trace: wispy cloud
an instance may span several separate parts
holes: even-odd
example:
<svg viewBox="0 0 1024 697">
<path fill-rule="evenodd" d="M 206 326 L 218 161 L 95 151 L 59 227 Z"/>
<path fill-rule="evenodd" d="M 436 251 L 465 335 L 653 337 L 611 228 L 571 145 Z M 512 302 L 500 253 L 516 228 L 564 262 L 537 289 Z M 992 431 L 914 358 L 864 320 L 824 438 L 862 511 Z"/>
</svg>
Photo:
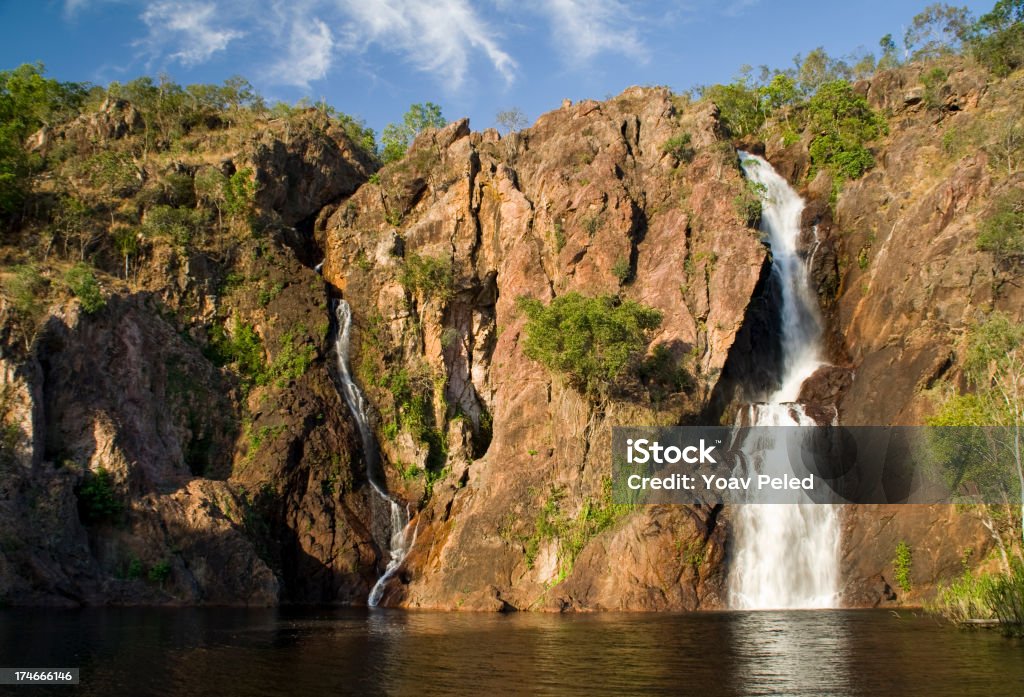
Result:
<svg viewBox="0 0 1024 697">
<path fill-rule="evenodd" d="M 549 16 L 553 38 L 562 46 L 562 52 L 570 62 L 578 65 L 589 61 L 601 53 L 617 53 L 629 56 L 637 60 L 646 61 L 649 54 L 638 34 L 635 24 L 639 18 L 620 0 L 546 0 L 539 3 L 538 8 Z"/>
<path fill-rule="evenodd" d="M 479 80 L 495 74 L 509 84 L 517 78 L 520 68 L 501 30 L 521 36 L 539 32 L 550 34 L 553 48 L 570 65 L 579 70 L 599 55 L 611 53 L 644 62 L 649 55 L 640 33 L 654 21 L 627 0 L 415 0 L 276 0 L 256 4 L 245 0 L 135 0 L 142 5 L 138 15 L 148 32 L 133 42 L 149 64 L 174 61 L 186 67 L 198 66 L 223 53 L 258 48 L 267 59 L 246 69 L 251 74 L 262 74 L 267 82 L 305 88 L 330 76 L 332 69 L 389 54 L 400 58 L 413 70 L 433 76 L 448 91 L 464 89 L 472 76 Z M 96 5 L 126 0 L 63 0 L 64 14 L 69 18 Z M 737 6 L 758 0 L 731 0 Z"/>
<path fill-rule="evenodd" d="M 495 70 L 509 83 L 514 79 L 517 63 L 500 45 L 495 33 L 466 0 L 439 0 L 429 3 L 412 0 L 380 0 L 376 2 L 361 0 L 339 0 L 339 5 L 348 17 L 346 49 L 363 50 L 374 43 L 384 49 L 402 53 L 415 68 L 441 76 L 454 90 L 463 85 L 474 52 L 480 52 Z"/>
<path fill-rule="evenodd" d="M 329 26 L 319 18 L 299 16 L 292 24 L 287 36 L 284 56 L 273 65 L 270 71 L 270 78 L 276 82 L 301 87 L 308 89 L 311 82 L 326 78 L 332 65 L 335 45 L 335 39 Z"/>
<path fill-rule="evenodd" d="M 207 61 L 216 53 L 225 50 L 231 42 L 244 36 L 245 32 L 227 26 L 226 21 L 218 19 L 216 5 L 209 3 L 182 0 L 151 3 L 140 17 L 149 29 L 149 35 L 135 43 L 154 56 L 167 52 L 168 57 L 187 66 L 193 66 Z"/>
</svg>

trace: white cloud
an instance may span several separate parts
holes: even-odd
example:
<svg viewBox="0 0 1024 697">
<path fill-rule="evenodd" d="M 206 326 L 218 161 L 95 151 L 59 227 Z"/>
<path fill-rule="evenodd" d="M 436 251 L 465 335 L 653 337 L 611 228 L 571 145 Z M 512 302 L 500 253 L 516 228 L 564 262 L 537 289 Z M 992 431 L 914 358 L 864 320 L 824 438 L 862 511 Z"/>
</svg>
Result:
<svg viewBox="0 0 1024 697">
<path fill-rule="evenodd" d="M 577 65 L 588 62 L 598 54 L 608 52 L 623 54 L 641 61 L 647 61 L 648 52 L 638 36 L 635 26 L 638 20 L 620 0 L 543 0 L 537 7 L 549 16 L 553 37 L 569 61 Z"/>
<path fill-rule="evenodd" d="M 216 5 L 209 3 L 182 0 L 152 3 L 140 16 L 149 29 L 149 35 L 136 43 L 143 46 L 154 56 L 170 50 L 169 57 L 187 66 L 192 66 L 208 61 L 215 53 L 226 50 L 230 42 L 246 35 L 243 31 L 227 27 L 225 22 L 218 21 Z"/>
<path fill-rule="evenodd" d="M 349 50 L 362 50 L 375 43 L 383 49 L 402 53 L 418 69 L 444 78 L 452 89 L 458 89 L 464 82 L 474 52 L 482 53 L 494 69 L 509 83 L 514 79 L 517 64 L 511 56 L 501 48 L 494 33 L 469 4 L 467 0 L 435 0 L 429 3 L 416 0 L 379 0 L 373 3 L 362 0 L 339 0 L 338 4 L 348 18 L 346 46 Z"/>
<path fill-rule="evenodd" d="M 275 82 L 292 85 L 308 89 L 310 82 L 326 78 L 332 63 L 335 43 L 333 35 L 327 24 L 318 18 L 300 17 L 293 21 L 288 37 L 286 55 L 276 63 L 270 71 L 271 77 Z"/>
</svg>

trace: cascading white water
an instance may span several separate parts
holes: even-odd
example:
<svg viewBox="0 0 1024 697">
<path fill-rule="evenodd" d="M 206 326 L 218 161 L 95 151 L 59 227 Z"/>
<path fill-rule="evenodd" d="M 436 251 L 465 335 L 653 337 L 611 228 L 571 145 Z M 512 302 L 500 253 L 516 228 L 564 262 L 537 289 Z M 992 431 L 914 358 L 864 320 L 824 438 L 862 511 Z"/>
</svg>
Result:
<svg viewBox="0 0 1024 697">
<path fill-rule="evenodd" d="M 748 504 L 739 506 L 736 519 L 736 549 L 730 576 L 731 606 L 742 609 L 833 608 L 838 602 L 840 529 L 837 510 L 831 505 L 802 504 Z M 781 296 L 781 365 L 780 386 L 761 403 L 751 405 L 745 421 L 750 426 L 811 426 L 815 423 L 804 411 L 803 406 L 795 402 L 804 381 L 823 363 L 821 355 L 822 324 L 815 298 L 810 289 L 806 265 L 797 251 L 804 201 L 763 158 L 740 152 L 741 164 L 748 179 L 764 187 L 762 193 L 762 227 L 772 250 L 772 272 Z M 781 452 L 763 458 L 764 463 L 786 461 Z M 765 447 L 782 449 L 786 446 L 780 443 Z M 784 473 L 765 471 L 774 475 Z"/>
<path fill-rule="evenodd" d="M 342 394 L 355 420 L 360 434 L 368 480 L 373 490 L 388 509 L 387 534 L 389 541 L 389 560 L 383 573 L 372 588 L 368 598 L 369 607 L 378 606 L 387 583 L 399 569 L 414 541 L 414 534 L 411 540 L 407 532 L 409 517 L 405 507 L 388 494 L 380 477 L 377 445 L 367 415 L 367 405 L 364 395 L 352 378 L 349 366 L 349 355 L 352 319 L 350 305 L 344 300 L 337 300 L 335 307 L 337 326 L 335 349 Z"/>
</svg>

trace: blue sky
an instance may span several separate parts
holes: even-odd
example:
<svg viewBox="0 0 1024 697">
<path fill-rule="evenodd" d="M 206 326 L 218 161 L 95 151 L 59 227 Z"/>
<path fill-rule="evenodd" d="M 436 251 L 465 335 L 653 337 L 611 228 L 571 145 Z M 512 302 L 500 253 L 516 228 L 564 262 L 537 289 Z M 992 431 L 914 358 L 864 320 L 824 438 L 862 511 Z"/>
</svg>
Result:
<svg viewBox="0 0 1024 697">
<path fill-rule="evenodd" d="M 360 117 L 377 130 L 400 117 L 411 102 L 438 102 L 449 119 L 467 115 L 476 130 L 492 126 L 497 110 L 517 106 L 532 120 L 559 105 L 562 99 L 605 98 L 635 84 L 663 84 L 678 90 L 730 79 L 743 64 L 788 67 L 794 55 L 823 46 L 834 56 L 875 48 L 880 37 L 890 32 L 899 40 L 911 18 L 927 4 L 927 0 L 790 0 L 678 0 L 674 2 L 603 0 L 266 0 L 0 0 L 0 69 L 42 60 L 50 77 L 99 83 L 164 72 L 180 83 L 217 82 L 237 73 L 246 77 L 270 100 L 325 99 L 341 110 Z M 995 0 L 965 3 L 976 15 L 989 10 Z"/>
</svg>

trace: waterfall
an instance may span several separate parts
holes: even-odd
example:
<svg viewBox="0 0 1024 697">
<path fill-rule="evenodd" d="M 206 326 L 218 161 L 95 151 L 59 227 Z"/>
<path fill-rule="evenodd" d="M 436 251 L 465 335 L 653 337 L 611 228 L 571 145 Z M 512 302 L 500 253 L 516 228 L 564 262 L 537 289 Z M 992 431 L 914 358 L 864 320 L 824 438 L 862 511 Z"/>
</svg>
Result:
<svg viewBox="0 0 1024 697">
<path fill-rule="evenodd" d="M 837 510 L 831 505 L 800 504 L 746 504 L 737 507 L 735 552 L 730 577 L 731 606 L 742 609 L 769 609 L 834 607 L 838 602 L 840 529 Z M 815 297 L 810 288 L 806 264 L 798 250 L 804 201 L 763 158 L 740 152 L 741 165 L 748 179 L 760 185 L 763 209 L 761 228 L 772 250 L 772 280 L 780 292 L 781 372 L 777 389 L 759 404 L 751 404 L 744 420 L 750 426 L 810 426 L 815 424 L 796 401 L 802 384 L 823 362 L 821 352 L 822 323 Z M 764 457 L 765 462 L 778 462 L 782 457 Z M 783 443 L 764 447 L 784 448 Z"/>
<path fill-rule="evenodd" d="M 368 420 L 366 399 L 352 377 L 349 366 L 349 356 L 352 320 L 351 309 L 346 300 L 337 300 L 335 307 L 337 326 L 335 349 L 342 395 L 352 414 L 359 432 L 368 480 L 379 502 L 384 505 L 386 512 L 379 527 L 383 528 L 390 556 L 384 572 L 372 588 L 368 598 L 368 606 L 375 607 L 379 603 L 387 583 L 399 569 L 414 541 L 415 534 L 411 540 L 407 533 L 409 518 L 406 508 L 387 492 L 380 468 L 379 454 L 376 441 Z"/>
</svg>

